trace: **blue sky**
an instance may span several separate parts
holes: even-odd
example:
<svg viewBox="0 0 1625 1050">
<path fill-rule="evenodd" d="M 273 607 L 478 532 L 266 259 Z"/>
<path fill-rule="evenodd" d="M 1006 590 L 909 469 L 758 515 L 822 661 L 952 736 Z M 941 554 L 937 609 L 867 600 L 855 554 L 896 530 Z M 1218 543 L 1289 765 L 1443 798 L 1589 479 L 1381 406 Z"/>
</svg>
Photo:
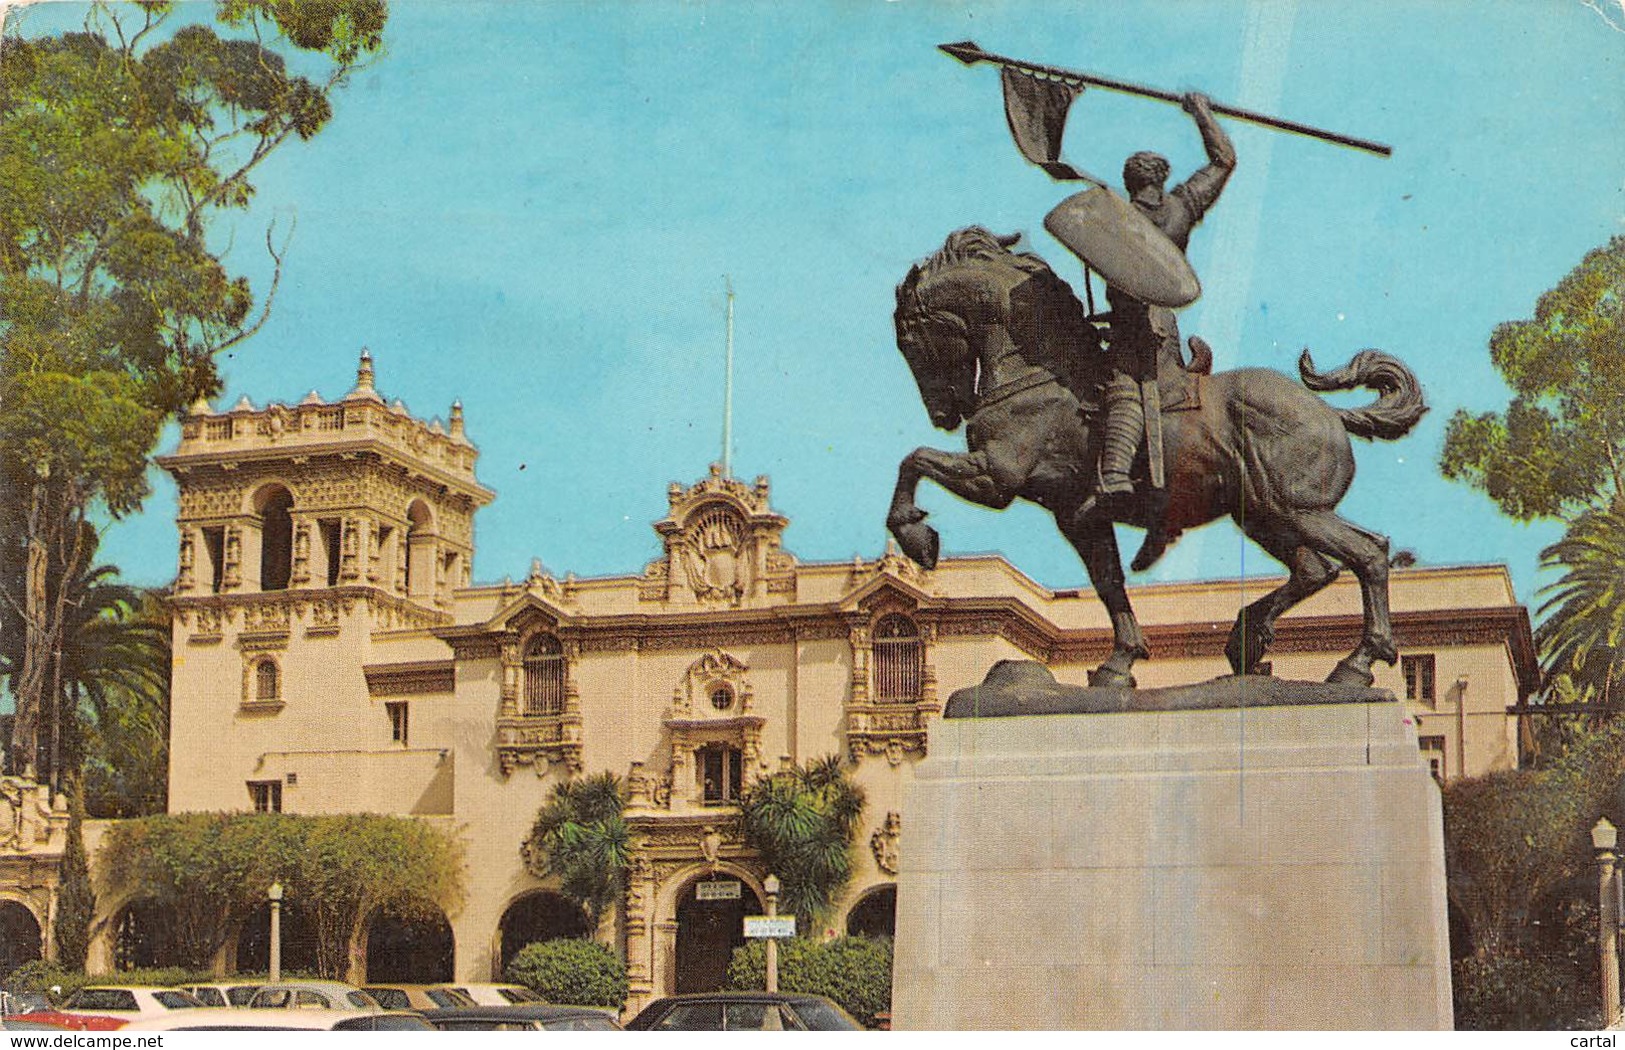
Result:
<svg viewBox="0 0 1625 1050">
<path fill-rule="evenodd" d="M 1171 2 L 1134 6 L 1088 2 L 495 3 L 396 0 L 383 57 L 343 91 L 331 127 L 262 169 L 256 206 L 218 229 L 235 268 L 262 279 L 264 224 L 298 219 L 271 322 L 223 364 L 226 407 L 246 393 L 256 404 L 347 392 L 361 346 L 373 349 L 381 391 L 427 418 L 462 400 L 482 479 L 499 497 L 477 520 L 476 580 L 523 576 L 533 555 L 561 576 L 637 572 L 655 553 L 666 484 L 696 480 L 720 454 L 725 274 L 737 297 L 734 473 L 772 476 L 775 506 L 792 519 L 785 546 L 807 561 L 877 554 L 897 461 L 917 444 L 962 450 L 964 438 L 932 430 L 891 333 L 892 290 L 910 265 L 963 224 L 1020 232 L 1069 280 L 1080 268 L 1041 228 L 1042 216 L 1071 190 L 1021 161 L 1004 126 L 996 72 L 947 59 L 934 46 L 972 37 L 989 50 L 1184 91 L 1393 144 L 1387 160 L 1228 121 L 1241 166 L 1189 251 L 1206 291 L 1180 323 L 1213 343 L 1219 369 L 1255 364 L 1289 370 L 1305 345 L 1325 368 L 1373 345 L 1402 357 L 1420 376 L 1434 410 L 1407 439 L 1356 447 L 1359 473 L 1343 511 L 1431 565 L 1505 560 L 1523 600 L 1534 600 L 1537 554 L 1557 528 L 1509 523 L 1484 496 L 1439 478 L 1436 461 L 1451 412 L 1501 408 L 1506 397 L 1485 346 L 1496 322 L 1530 315 L 1536 296 L 1625 225 L 1625 33 L 1578 0 L 1510 2 Z M 1178 107 L 1092 90 L 1075 105 L 1065 153 L 1076 165 L 1110 176 L 1135 149 L 1163 151 L 1180 179 L 1202 162 L 1199 136 Z M 1036 507 L 991 513 L 926 485 L 921 497 L 950 554 L 998 550 L 1045 585 L 1085 584 L 1079 560 Z M 174 572 L 173 486 L 157 471 L 144 513 L 109 527 L 102 553 L 139 583 L 166 584 Z M 1223 522 L 1186 535 L 1146 580 L 1274 573 L 1276 565 Z M 43 33 L 77 21 L 74 4 L 11 10 L 8 32 Z"/>
</svg>

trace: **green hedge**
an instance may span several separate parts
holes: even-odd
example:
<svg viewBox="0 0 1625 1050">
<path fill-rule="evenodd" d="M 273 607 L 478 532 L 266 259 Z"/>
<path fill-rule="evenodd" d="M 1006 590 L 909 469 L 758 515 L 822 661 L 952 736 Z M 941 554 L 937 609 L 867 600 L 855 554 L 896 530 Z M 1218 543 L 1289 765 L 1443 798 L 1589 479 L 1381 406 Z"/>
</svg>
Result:
<svg viewBox="0 0 1625 1050">
<path fill-rule="evenodd" d="M 82 987 L 89 985 L 133 985 L 171 987 L 188 984 L 214 983 L 221 980 L 210 971 L 201 971 L 178 967 L 127 970 L 103 975 L 91 976 L 79 971 L 65 969 L 49 962 L 33 961 L 22 965 L 12 972 L 6 983 L 9 991 L 48 991 L 54 986 L 60 987 L 63 998 Z"/>
<path fill-rule="evenodd" d="M 778 957 L 779 990 L 817 994 L 835 1001 L 866 1026 L 875 1027 L 877 1014 L 890 1011 L 893 950 L 891 939 L 850 936 L 824 942 L 802 937 L 780 942 Z M 728 972 L 730 988 L 741 990 L 762 989 L 765 985 L 765 941 L 755 941 L 735 950 Z"/>
<path fill-rule="evenodd" d="M 624 1004 L 629 988 L 625 966 L 617 955 L 604 945 L 588 940 L 569 938 L 530 943 L 517 953 L 506 970 L 507 980 L 530 987 L 550 1003 L 618 1008 Z"/>
</svg>

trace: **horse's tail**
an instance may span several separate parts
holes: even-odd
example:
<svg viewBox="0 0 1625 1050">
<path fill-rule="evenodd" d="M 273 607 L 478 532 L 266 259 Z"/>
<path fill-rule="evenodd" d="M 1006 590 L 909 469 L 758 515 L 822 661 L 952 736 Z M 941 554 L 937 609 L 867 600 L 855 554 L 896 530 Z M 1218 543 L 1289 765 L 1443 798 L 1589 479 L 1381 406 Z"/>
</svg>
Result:
<svg viewBox="0 0 1625 1050">
<path fill-rule="evenodd" d="M 1375 402 L 1362 408 L 1347 409 L 1335 408 L 1346 430 L 1357 437 L 1393 440 L 1406 435 L 1428 410 L 1421 387 L 1412 371 L 1397 358 L 1378 350 L 1362 350 L 1345 367 L 1322 374 L 1316 371 L 1309 349 L 1304 349 L 1298 363 L 1302 382 L 1313 391 L 1324 392 L 1363 388 L 1377 391 L 1380 395 Z"/>
</svg>

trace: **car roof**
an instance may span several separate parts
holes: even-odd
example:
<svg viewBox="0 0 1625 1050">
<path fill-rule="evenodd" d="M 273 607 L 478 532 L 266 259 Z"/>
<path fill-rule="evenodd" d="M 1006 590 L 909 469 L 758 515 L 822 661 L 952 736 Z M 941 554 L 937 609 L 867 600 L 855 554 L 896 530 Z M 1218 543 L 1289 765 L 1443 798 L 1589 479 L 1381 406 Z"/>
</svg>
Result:
<svg viewBox="0 0 1625 1050">
<path fill-rule="evenodd" d="M 361 1009 L 206 1008 L 132 1022 L 118 1031 L 169 1030 L 212 1027 L 323 1030 L 330 1029 L 334 1024 L 348 1019 L 396 1016 L 421 1017 L 414 1011 L 376 1011 Z"/>
<path fill-rule="evenodd" d="M 552 1020 L 561 1018 L 593 1015 L 600 1016 L 613 1016 L 613 1011 L 608 1008 L 531 1003 L 506 1006 L 483 1006 L 450 1008 L 422 1011 L 422 1015 L 432 1020 L 445 1019 L 511 1019 Z"/>
<path fill-rule="evenodd" d="M 722 992 L 688 993 L 663 997 L 650 1004 L 673 1003 L 692 1001 L 731 1002 L 760 1002 L 764 1001 L 781 1002 L 828 1001 L 825 997 L 809 993 L 750 991 L 726 991 Z"/>
</svg>

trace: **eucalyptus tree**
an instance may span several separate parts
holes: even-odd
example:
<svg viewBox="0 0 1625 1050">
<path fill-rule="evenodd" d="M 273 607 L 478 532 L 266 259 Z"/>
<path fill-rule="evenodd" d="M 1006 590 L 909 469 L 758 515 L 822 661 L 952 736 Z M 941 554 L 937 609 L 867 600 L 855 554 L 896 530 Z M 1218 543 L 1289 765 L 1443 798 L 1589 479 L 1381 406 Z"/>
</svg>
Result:
<svg viewBox="0 0 1625 1050">
<path fill-rule="evenodd" d="M 0 40 L 0 606 L 16 712 L 9 754 L 14 769 L 37 772 L 44 717 L 66 682 L 61 658 L 72 579 L 90 563 L 83 524 L 97 511 L 117 517 L 137 509 L 146 495 L 146 460 L 166 419 L 220 387 L 215 358 L 252 335 L 267 318 L 285 244 L 266 231 L 273 272 L 266 294 L 257 298 L 246 277 L 228 270 L 221 238 L 209 236 L 222 217 L 251 204 L 255 170 L 288 143 L 313 138 L 331 119 L 333 94 L 383 48 L 385 0 L 215 0 L 208 24 L 185 17 L 198 9 L 158 0 L 93 4 L 81 30 L 34 38 L 9 33 Z"/>
</svg>

